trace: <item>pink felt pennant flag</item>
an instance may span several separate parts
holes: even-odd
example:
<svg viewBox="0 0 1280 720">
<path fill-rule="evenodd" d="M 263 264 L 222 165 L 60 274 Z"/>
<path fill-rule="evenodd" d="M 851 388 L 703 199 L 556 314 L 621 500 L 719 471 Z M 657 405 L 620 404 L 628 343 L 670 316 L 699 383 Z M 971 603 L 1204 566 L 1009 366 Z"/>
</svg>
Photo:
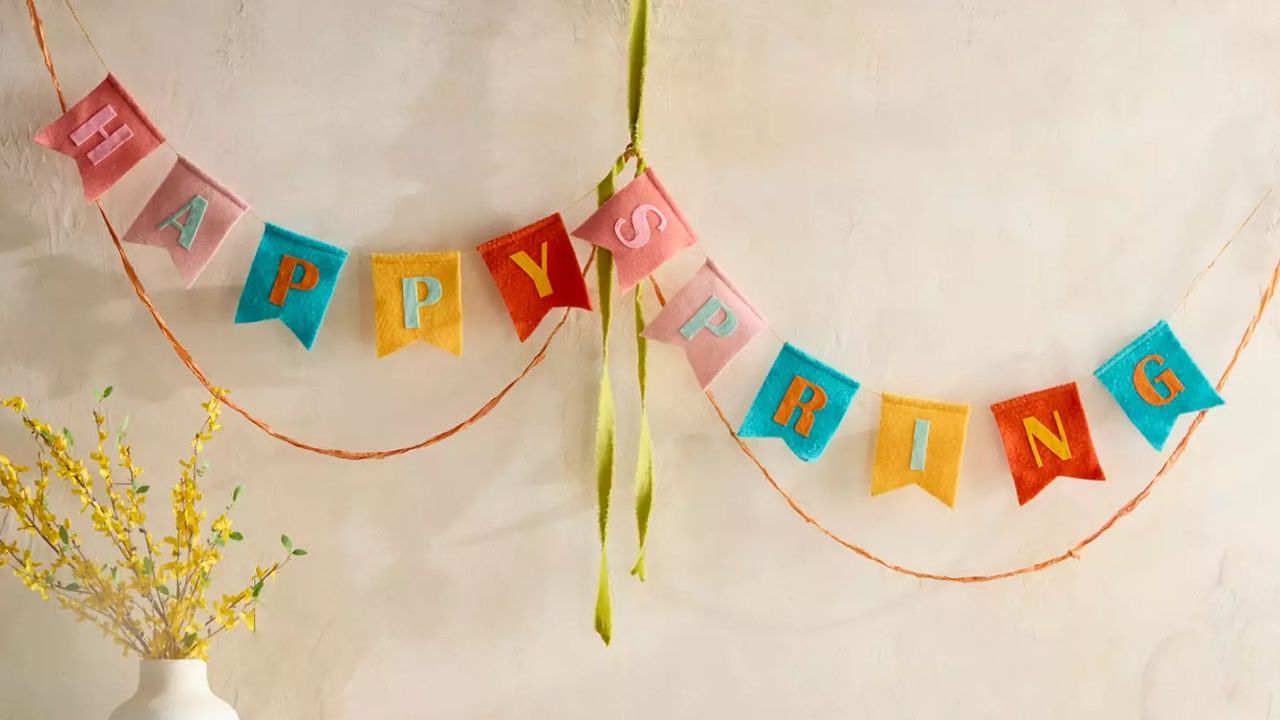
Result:
<svg viewBox="0 0 1280 720">
<path fill-rule="evenodd" d="M 651 167 L 619 191 L 571 234 L 613 253 L 618 273 L 618 282 L 621 290 L 628 290 L 671 258 L 697 241 L 691 227 L 680 212 Z"/>
<path fill-rule="evenodd" d="M 81 175 L 86 201 L 96 200 L 130 170 L 164 142 L 164 137 L 115 77 L 109 74 L 100 84 L 59 118 L 40 131 L 34 138 L 36 142 L 75 159 Z"/>
<path fill-rule="evenodd" d="M 179 157 L 167 176 L 151 197 L 122 239 L 127 242 L 166 248 L 176 268 L 188 287 L 192 285 L 213 257 L 231 228 L 247 212 L 248 204 L 186 159 Z"/>
<path fill-rule="evenodd" d="M 700 386 L 705 390 L 715 378 L 750 342 L 764 327 L 764 321 L 734 285 L 712 261 L 708 261 L 645 328 L 642 334 L 650 339 L 683 347 Z"/>
</svg>

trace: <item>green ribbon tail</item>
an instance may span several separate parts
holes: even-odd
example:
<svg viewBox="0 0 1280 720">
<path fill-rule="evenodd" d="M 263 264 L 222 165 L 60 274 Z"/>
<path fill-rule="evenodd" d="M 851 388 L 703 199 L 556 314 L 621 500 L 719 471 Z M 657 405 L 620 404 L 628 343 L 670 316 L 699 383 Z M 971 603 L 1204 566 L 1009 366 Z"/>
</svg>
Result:
<svg viewBox="0 0 1280 720">
<path fill-rule="evenodd" d="M 647 409 L 647 339 L 641 334 L 646 324 L 643 306 L 643 285 L 637 285 L 634 301 L 636 338 L 637 344 L 637 377 L 640 405 L 638 452 L 635 479 L 636 516 L 639 546 L 638 557 L 630 572 L 643 582 L 646 578 L 646 543 L 653 501 L 654 461 L 651 435 Z"/>
<path fill-rule="evenodd" d="M 595 458 L 598 504 L 598 529 L 601 548 L 599 575 L 594 624 L 596 631 L 606 645 L 612 641 L 612 612 L 607 553 L 607 531 L 615 462 L 616 422 L 614 402 L 609 373 L 609 339 L 614 283 L 614 262 L 611 252 L 598 248 L 596 264 L 602 336 L 602 361 L 595 442 Z M 625 160 L 621 158 L 597 187 L 598 203 L 602 204 L 614 194 L 616 176 Z"/>
<path fill-rule="evenodd" d="M 648 29 L 650 20 L 650 6 L 648 0 L 632 0 L 630 7 L 630 19 L 628 93 L 628 103 L 630 139 L 635 150 L 640 153 L 643 135 L 643 111 L 645 95 L 646 78 Z M 644 163 L 642 158 L 638 172 L 642 172 Z"/>
</svg>

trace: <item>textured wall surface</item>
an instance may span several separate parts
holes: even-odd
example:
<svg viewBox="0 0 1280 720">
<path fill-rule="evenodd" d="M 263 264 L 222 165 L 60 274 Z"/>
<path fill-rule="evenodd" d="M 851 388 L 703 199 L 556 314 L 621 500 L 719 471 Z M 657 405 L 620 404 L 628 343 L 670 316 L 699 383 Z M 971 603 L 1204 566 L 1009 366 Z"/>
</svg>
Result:
<svg viewBox="0 0 1280 720">
<path fill-rule="evenodd" d="M 1280 535 L 1276 534 L 1280 317 L 1273 311 L 1184 460 L 1143 507 L 1075 561 L 1030 577 L 981 586 L 939 585 L 889 573 L 842 550 L 799 521 L 724 436 L 676 350 L 651 351 L 658 483 L 647 584 L 624 575 L 636 549 L 629 491 L 634 419 L 633 342 L 618 332 L 615 375 L 623 427 L 614 529 L 615 644 L 605 650 L 590 629 L 597 555 L 591 445 L 599 357 L 597 316 L 576 315 L 540 369 L 491 417 L 444 445 L 392 461 L 353 464 L 301 453 L 269 439 L 233 415 L 211 450 L 207 495 L 216 502 L 244 483 L 238 526 L 248 538 L 224 568 L 226 582 L 273 557 L 282 530 L 312 551 L 271 588 L 257 635 L 234 634 L 215 649 L 212 683 L 249 720 L 340 718 L 1280 718 Z M 1148 481 L 1161 462 L 1089 373 L 1114 350 L 1174 308 L 1192 279 L 1275 180 L 1280 150 L 1280 5 L 1265 0 L 881 1 L 659 1 L 652 48 L 648 152 L 711 252 L 782 335 L 876 388 L 974 405 L 956 510 L 910 488 L 873 499 L 867 494 L 878 401 L 864 393 L 821 463 L 801 465 L 777 442 L 755 443 L 789 489 L 830 526 L 903 564 L 957 574 L 1000 570 L 1057 553 L 1093 529 Z M 315 351 L 307 354 L 278 322 L 235 327 L 230 320 L 261 226 L 243 221 L 193 290 L 183 290 L 163 251 L 130 250 L 158 305 L 213 377 L 278 427 L 318 442 L 359 448 L 406 444 L 461 420 L 528 360 L 477 257 L 465 258 L 466 355 L 459 359 L 420 344 L 375 361 L 368 252 L 465 248 L 560 207 L 574 223 L 590 210 L 586 194 L 624 143 L 625 4 L 620 0 L 100 2 L 81 8 L 104 57 L 182 152 L 251 201 L 259 215 L 353 250 Z M 202 394 L 137 303 L 69 162 L 29 141 L 58 112 L 19 1 L 0 3 L 0 394 L 21 393 L 86 437 L 93 389 L 112 384 L 154 485 L 167 488 L 199 413 Z M 103 640 L 10 581 L 0 581 L 0 719 L 102 718 L 131 691 L 136 669 Z M 1108 483 L 1061 480 L 1019 509 L 987 404 L 1069 379 L 1079 380 Z M 1212 377 L 1222 369 L 1280 249 L 1277 192 L 1171 322 Z M 67 92 L 78 98 L 103 74 L 59 2 L 41 0 Z M 766 335 L 714 386 L 737 422 L 778 346 Z M 111 216 L 125 227 L 173 159 L 158 151 L 105 198 Z M 11 417 L 0 419 L 0 451 L 22 456 L 23 438 Z M 690 275 L 699 259 L 690 253 L 659 274 L 672 287 Z"/>
</svg>

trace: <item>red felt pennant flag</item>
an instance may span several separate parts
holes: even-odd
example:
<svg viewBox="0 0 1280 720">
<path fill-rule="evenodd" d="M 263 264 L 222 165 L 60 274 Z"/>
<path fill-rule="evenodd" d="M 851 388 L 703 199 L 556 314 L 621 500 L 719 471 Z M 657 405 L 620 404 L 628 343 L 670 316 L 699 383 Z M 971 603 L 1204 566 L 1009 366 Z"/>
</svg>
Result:
<svg viewBox="0 0 1280 720">
<path fill-rule="evenodd" d="M 75 159 L 81 175 L 86 200 L 96 200 L 130 170 L 165 141 L 163 136 L 114 76 L 109 74 L 95 89 L 69 109 L 66 113 L 35 135 L 36 142 Z"/>
<path fill-rule="evenodd" d="M 481 244 L 477 248 L 503 297 L 519 338 L 522 342 L 530 336 L 551 309 L 557 307 L 575 307 L 591 310 L 591 305 L 586 285 L 562 217 L 557 213 L 508 234 Z"/>
<path fill-rule="evenodd" d="M 991 406 L 1004 446 L 1020 504 L 1026 504 L 1038 494 L 1054 479 L 1061 476 L 1100 481 L 1106 480 L 1093 445 L 1087 420 L 1076 384 L 1072 382 L 1007 400 Z"/>
</svg>

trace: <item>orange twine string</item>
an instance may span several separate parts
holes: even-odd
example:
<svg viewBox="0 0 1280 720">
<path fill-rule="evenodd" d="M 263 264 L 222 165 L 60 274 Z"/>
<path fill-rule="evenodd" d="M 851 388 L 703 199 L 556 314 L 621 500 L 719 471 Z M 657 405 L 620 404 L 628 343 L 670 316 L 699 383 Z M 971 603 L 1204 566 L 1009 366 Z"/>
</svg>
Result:
<svg viewBox="0 0 1280 720">
<path fill-rule="evenodd" d="M 708 390 L 704 392 L 719 420 L 740 450 L 755 466 L 772 487 L 787 503 L 793 512 L 828 538 L 844 548 L 891 571 L 921 579 L 960 583 L 981 583 L 1035 573 L 1071 559 L 1078 559 L 1080 552 L 1112 528 L 1119 520 L 1135 510 L 1150 494 L 1156 484 L 1170 472 L 1180 459 L 1205 417 L 1207 410 L 1197 413 L 1187 430 L 1155 475 L 1142 489 L 1111 516 L 1096 530 L 1060 554 L 1038 562 L 998 573 L 977 575 L 949 575 L 915 570 L 892 562 L 870 550 L 836 533 L 808 512 L 791 493 L 785 490 L 770 470 L 736 431 L 712 392 Z M 1256 310 L 1245 329 L 1229 362 L 1217 382 L 1216 389 L 1221 392 L 1256 330 L 1280 283 L 1280 262 L 1276 263 L 1268 285 L 1263 291 Z M 651 275 L 649 279 L 660 305 L 666 305 L 666 298 L 656 280 Z"/>
<path fill-rule="evenodd" d="M 1059 555 L 1031 564 L 994 574 L 958 576 L 919 571 L 894 563 L 833 531 L 812 515 L 779 482 L 770 470 L 736 431 L 712 392 L 703 392 L 721 423 L 740 450 L 756 467 L 769 484 L 798 516 L 838 545 L 889 570 L 921 579 L 961 583 L 987 582 L 1039 572 L 1070 559 L 1078 559 L 1080 551 L 1094 542 L 1146 500 L 1158 482 L 1166 476 L 1179 461 L 1208 411 L 1198 412 L 1184 435 L 1150 481 L 1096 530 Z M 223 402 L 270 436 L 302 449 L 348 460 L 384 458 L 417 450 L 447 439 L 490 413 L 511 390 L 544 360 L 550 344 L 567 320 L 567 310 L 538 352 L 522 372 L 467 420 L 420 443 L 390 450 L 361 452 L 321 448 L 297 440 L 277 431 L 229 398 Z M 98 208 L 135 292 L 184 364 L 210 392 L 219 392 L 180 341 L 174 335 L 152 302 L 129 260 L 117 233 L 99 201 Z M 1254 334 L 1280 283 L 1280 262 L 1277 263 L 1258 304 L 1216 386 L 1221 393 Z M 65 113 L 67 105 L 45 38 L 43 26 L 33 0 L 27 0 L 33 29 L 61 107 Z M 666 306 L 667 299 L 657 280 L 650 276 L 649 280 L 659 304 Z M 594 249 L 583 268 L 584 276 L 595 257 Z"/>
<path fill-rule="evenodd" d="M 401 447 L 374 451 L 357 451 L 313 445 L 279 431 L 225 394 L 202 370 L 191 353 L 173 332 L 151 299 L 129 258 L 119 235 L 100 201 L 94 201 L 118 254 L 127 277 L 135 293 L 183 364 L 210 393 L 220 396 L 223 404 L 236 412 L 267 435 L 299 449 L 344 460 L 361 460 L 382 459 L 405 454 L 437 444 L 467 429 L 496 409 L 511 391 L 545 360 L 551 344 L 568 320 L 570 309 L 565 311 L 537 352 L 520 373 L 465 420 L 422 441 Z M 33 31 L 63 112 L 67 112 L 68 106 L 45 36 L 43 23 L 33 0 L 27 0 Z M 595 258 L 594 248 L 581 269 L 585 277 Z"/>
</svg>

